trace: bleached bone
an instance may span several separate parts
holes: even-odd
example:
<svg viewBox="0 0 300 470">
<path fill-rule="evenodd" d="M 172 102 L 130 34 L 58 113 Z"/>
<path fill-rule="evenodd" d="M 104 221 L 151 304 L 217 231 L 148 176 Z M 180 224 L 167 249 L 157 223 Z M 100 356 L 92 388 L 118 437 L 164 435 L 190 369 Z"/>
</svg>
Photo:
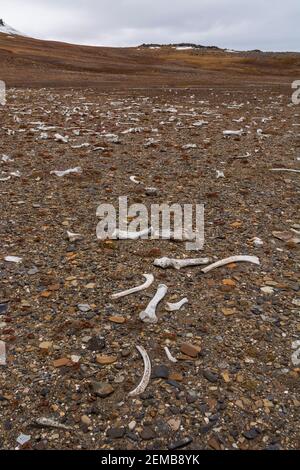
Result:
<svg viewBox="0 0 300 470">
<path fill-rule="evenodd" d="M 188 299 L 187 298 L 183 298 L 182 300 L 176 303 L 167 303 L 165 308 L 167 309 L 165 310 L 172 312 L 172 311 L 176 311 L 180 310 L 182 306 L 188 303 Z"/>
<path fill-rule="evenodd" d="M 129 396 L 136 396 L 142 394 L 146 389 L 148 385 L 150 379 L 151 373 L 151 364 L 150 359 L 145 349 L 141 346 L 136 346 L 137 349 L 141 355 L 143 359 L 144 365 L 144 373 L 142 378 L 141 381 L 136 388 L 129 393 Z"/>
<path fill-rule="evenodd" d="M 114 239 L 124 239 L 124 240 L 128 239 L 132 240 L 136 240 L 144 236 L 151 235 L 151 234 L 153 230 L 151 226 L 150 228 L 142 230 L 138 232 L 132 232 L 124 231 L 117 229 L 113 232 L 112 237 Z"/>
<path fill-rule="evenodd" d="M 176 363 L 177 361 L 177 359 L 173 357 L 171 353 L 168 348 L 169 347 L 164 347 L 164 349 L 166 353 L 167 357 L 171 362 Z"/>
<path fill-rule="evenodd" d="M 62 171 L 51 171 L 50 174 L 54 174 L 59 177 L 62 177 L 69 174 L 74 173 L 81 174 L 82 172 L 82 168 L 80 167 L 77 167 L 69 169 Z"/>
<path fill-rule="evenodd" d="M 130 181 L 134 182 L 136 184 L 140 184 L 140 180 L 139 182 L 136 178 L 136 176 L 132 175 L 134 176 L 130 176 Z"/>
<path fill-rule="evenodd" d="M 75 233 L 68 231 L 67 230 L 67 235 L 70 242 L 79 241 L 77 240 L 82 240 L 83 238 L 83 236 L 81 234 Z"/>
<path fill-rule="evenodd" d="M 112 294 L 111 297 L 113 299 L 118 299 L 126 296 L 143 290 L 146 289 L 151 286 L 151 285 L 154 281 L 154 277 L 153 274 L 144 274 L 143 276 L 145 277 L 146 281 L 146 282 L 139 286 L 120 292 L 121 293 Z"/>
<path fill-rule="evenodd" d="M 69 426 L 62 424 L 50 418 L 46 418 L 42 417 L 41 418 L 37 418 L 35 421 L 35 424 L 41 427 L 47 427 L 61 429 L 68 430 L 72 430 L 73 428 Z"/>
<path fill-rule="evenodd" d="M 0 341 L 0 365 L 5 366 L 6 364 L 6 345 L 4 341 Z"/>
<path fill-rule="evenodd" d="M 216 177 L 217 179 L 221 178 L 225 178 L 224 172 L 219 170 L 216 170 Z"/>
<path fill-rule="evenodd" d="M 156 309 L 158 305 L 165 296 L 167 294 L 168 288 L 165 284 L 160 284 L 155 295 L 149 303 L 144 311 L 141 312 L 139 316 L 142 321 L 149 323 L 157 323 L 158 319 L 156 315 Z"/>
<path fill-rule="evenodd" d="M 22 262 L 22 258 L 15 256 L 7 256 L 3 259 L 7 262 L 18 263 Z"/>
<path fill-rule="evenodd" d="M 216 268 L 221 267 L 228 264 L 240 262 L 247 262 L 252 263 L 257 265 L 261 265 L 260 264 L 259 258 L 255 256 L 239 255 L 237 256 L 233 256 L 216 262 L 202 269 L 202 273 L 207 273 L 212 270 Z"/>
<path fill-rule="evenodd" d="M 158 267 L 160 267 L 164 269 L 169 268 L 174 268 L 178 270 L 185 267 L 202 265 L 207 264 L 211 261 L 210 260 L 209 258 L 184 259 L 180 260 L 163 257 L 164 258 L 157 259 L 154 261 L 154 265 Z"/>
<path fill-rule="evenodd" d="M 300 170 L 295 169 L 281 168 L 272 168 L 274 169 L 270 169 L 270 171 L 288 172 L 300 173 Z"/>
<path fill-rule="evenodd" d="M 66 143 L 68 143 L 69 138 L 67 137 L 69 136 L 65 136 L 65 137 L 57 133 L 56 135 L 55 133 L 55 137 L 54 135 L 56 141 Z"/>
<path fill-rule="evenodd" d="M 241 129 L 237 131 L 231 130 L 227 130 L 223 131 L 223 136 L 227 137 L 228 136 L 242 136 L 243 132 L 244 132 L 243 129 Z"/>
</svg>

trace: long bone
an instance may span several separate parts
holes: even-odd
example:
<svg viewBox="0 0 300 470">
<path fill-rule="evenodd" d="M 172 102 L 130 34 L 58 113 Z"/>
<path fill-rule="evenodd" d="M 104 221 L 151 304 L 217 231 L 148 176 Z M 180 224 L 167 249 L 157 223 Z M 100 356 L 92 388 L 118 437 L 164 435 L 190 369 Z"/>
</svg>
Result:
<svg viewBox="0 0 300 470">
<path fill-rule="evenodd" d="M 260 265 L 260 263 L 259 258 L 255 256 L 239 255 L 237 256 L 233 256 L 216 262 L 206 267 L 201 270 L 203 273 L 207 273 L 212 270 L 216 268 L 221 267 L 228 264 L 240 262 L 245 262 L 254 263 L 252 264 Z"/>
<path fill-rule="evenodd" d="M 172 311 L 176 311 L 180 310 L 182 306 L 188 303 L 188 299 L 187 298 L 183 298 L 183 299 L 176 303 L 167 303 L 165 308 L 167 309 L 165 310 L 172 312 Z"/>
<path fill-rule="evenodd" d="M 142 378 L 140 382 L 136 388 L 129 393 L 129 396 L 136 396 L 143 393 L 146 389 L 150 379 L 151 373 L 151 364 L 150 359 L 145 349 L 141 346 L 136 346 L 137 349 L 141 355 L 143 359 L 144 363 L 144 373 Z"/>
<path fill-rule="evenodd" d="M 139 315 L 141 320 L 148 323 L 157 323 L 158 319 L 156 315 L 156 309 L 161 300 L 164 298 L 167 293 L 168 289 L 167 285 L 161 284 L 157 287 L 157 291 L 155 295 L 144 310 Z"/>
<path fill-rule="evenodd" d="M 210 259 L 208 258 L 183 259 L 181 260 L 173 259 L 165 257 L 161 258 L 154 261 L 154 265 L 158 267 L 160 267 L 164 269 L 169 268 L 174 268 L 178 270 L 185 267 L 202 265 L 207 264 L 209 263 Z"/>
<path fill-rule="evenodd" d="M 153 274 L 143 274 L 146 280 L 146 282 L 139 286 L 120 292 L 121 293 L 112 294 L 111 297 L 113 299 L 117 299 L 140 291 L 148 288 L 153 283 L 154 279 L 154 278 Z"/>
</svg>

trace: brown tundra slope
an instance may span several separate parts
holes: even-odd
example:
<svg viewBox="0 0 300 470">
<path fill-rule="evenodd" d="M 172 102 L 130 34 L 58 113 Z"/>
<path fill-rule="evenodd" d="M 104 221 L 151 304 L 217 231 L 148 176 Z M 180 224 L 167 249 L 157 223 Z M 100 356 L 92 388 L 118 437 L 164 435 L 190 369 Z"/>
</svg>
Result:
<svg viewBox="0 0 300 470">
<path fill-rule="evenodd" d="M 213 83 L 217 85 L 228 84 L 261 82 L 276 83 L 288 83 L 299 76 L 300 64 L 300 53 L 268 53 L 254 52 L 232 53 L 216 48 L 209 48 L 186 50 L 177 50 L 171 47 L 164 47 L 153 49 L 145 47 L 129 48 L 95 47 L 75 45 L 0 33 L 0 78 L 6 81 L 9 86 L 52 86 L 71 86 L 75 87 L 90 86 L 113 88 L 168 86 L 207 85 Z"/>
</svg>

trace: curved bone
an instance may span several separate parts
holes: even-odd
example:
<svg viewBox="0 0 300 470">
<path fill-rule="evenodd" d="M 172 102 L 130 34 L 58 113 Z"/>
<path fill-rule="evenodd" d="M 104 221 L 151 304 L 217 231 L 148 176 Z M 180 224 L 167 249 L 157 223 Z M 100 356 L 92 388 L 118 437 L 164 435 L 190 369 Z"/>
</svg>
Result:
<svg viewBox="0 0 300 470">
<path fill-rule="evenodd" d="M 261 265 L 260 264 L 259 258 L 255 256 L 239 255 L 237 256 L 233 256 L 216 262 L 202 269 L 202 273 L 206 273 L 214 269 L 228 264 L 240 262 L 247 262 L 252 263 L 257 265 Z"/>
<path fill-rule="evenodd" d="M 154 276 L 151 274 L 144 274 L 143 276 L 145 277 L 146 281 L 145 283 L 136 287 L 123 291 L 119 293 L 113 294 L 111 296 L 112 299 L 116 299 L 135 293 L 148 288 L 153 282 L 154 280 Z"/>
<path fill-rule="evenodd" d="M 176 363 L 177 361 L 177 359 L 173 357 L 171 353 L 168 348 L 169 347 L 164 347 L 164 349 L 166 353 L 167 357 L 171 362 Z"/>
<path fill-rule="evenodd" d="M 141 381 L 137 387 L 132 391 L 129 394 L 129 396 L 136 396 L 143 393 L 147 387 L 150 379 L 151 373 L 151 364 L 150 359 L 145 349 L 141 346 L 136 346 L 137 349 L 141 355 L 143 359 L 144 363 L 144 373 Z"/>
<path fill-rule="evenodd" d="M 156 309 L 161 300 L 164 298 L 167 293 L 168 289 L 167 285 L 161 284 L 160 284 L 155 295 L 149 303 L 145 310 L 140 313 L 140 319 L 145 322 L 150 323 L 157 323 L 158 319 L 156 315 Z"/>
<path fill-rule="evenodd" d="M 277 171 L 281 172 L 281 171 L 285 172 L 289 172 L 300 173 L 300 170 L 295 169 L 281 168 L 272 168 L 274 169 L 270 169 L 270 171 Z"/>
<path fill-rule="evenodd" d="M 132 175 L 134 176 L 130 176 L 130 181 L 134 182 L 136 184 L 141 184 L 140 181 L 139 182 L 136 178 L 136 176 Z"/>
<path fill-rule="evenodd" d="M 167 309 L 165 310 L 172 312 L 172 311 L 176 311 L 180 310 L 182 306 L 188 303 L 188 299 L 187 298 L 183 298 L 183 299 L 176 303 L 167 303 L 165 308 Z"/>
<path fill-rule="evenodd" d="M 178 270 L 185 267 L 202 265 L 207 264 L 209 263 L 210 259 L 208 258 L 183 259 L 181 260 L 171 259 L 166 257 L 162 257 L 164 258 L 157 259 L 154 261 L 154 265 L 158 267 L 160 267 L 164 269 L 169 268 L 174 268 Z"/>
</svg>

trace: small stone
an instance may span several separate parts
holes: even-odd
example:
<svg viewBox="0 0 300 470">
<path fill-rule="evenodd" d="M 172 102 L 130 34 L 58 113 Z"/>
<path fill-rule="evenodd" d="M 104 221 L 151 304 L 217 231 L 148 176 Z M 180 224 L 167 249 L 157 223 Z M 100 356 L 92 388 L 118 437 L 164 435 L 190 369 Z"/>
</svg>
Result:
<svg viewBox="0 0 300 470">
<path fill-rule="evenodd" d="M 263 287 L 262 286 L 261 290 L 263 293 L 268 294 L 270 295 L 274 293 L 274 291 L 273 287 L 267 286 Z"/>
<path fill-rule="evenodd" d="M 243 432 L 243 436 L 247 439 L 250 440 L 252 440 L 256 438 L 260 435 L 260 431 L 256 428 L 251 428 L 250 430 Z"/>
<path fill-rule="evenodd" d="M 108 320 L 114 323 L 121 324 L 122 324 L 126 322 L 126 318 L 125 318 L 121 316 L 111 316 L 107 319 L 110 319 Z"/>
<path fill-rule="evenodd" d="M 90 418 L 86 415 L 82 415 L 84 416 L 81 416 L 81 420 L 82 424 L 86 425 L 88 427 L 90 426 L 92 422 Z"/>
<path fill-rule="evenodd" d="M 206 378 L 209 382 L 214 383 L 216 383 L 217 382 L 219 378 L 218 375 L 208 370 L 204 370 L 203 373 L 204 378 Z"/>
<path fill-rule="evenodd" d="M 163 365 L 156 365 L 158 366 L 154 366 L 152 370 L 152 377 L 155 378 L 162 378 L 167 379 L 169 376 L 169 370 L 167 366 Z"/>
<path fill-rule="evenodd" d="M 180 418 L 173 418 L 169 420 L 168 423 L 169 426 L 172 431 L 177 432 L 179 430 L 181 423 L 181 422 Z"/>
<path fill-rule="evenodd" d="M 72 365 L 72 362 L 67 358 L 59 358 L 61 359 L 54 360 L 53 363 L 54 367 L 59 368 L 64 366 L 68 366 Z"/>
<path fill-rule="evenodd" d="M 104 398 L 112 394 L 114 391 L 113 387 L 109 384 L 104 382 L 92 382 L 91 387 L 92 385 L 92 390 L 94 394 L 102 398 Z"/>
<path fill-rule="evenodd" d="M 156 437 L 156 433 L 154 431 L 151 427 L 147 426 L 146 428 L 145 426 L 140 434 L 140 435 L 143 440 L 150 440 L 155 438 Z"/>
<path fill-rule="evenodd" d="M 92 309 L 91 308 L 89 304 L 78 304 L 77 306 L 80 311 L 83 312 L 88 312 Z"/>
<path fill-rule="evenodd" d="M 30 435 L 20 434 L 17 438 L 16 440 L 18 444 L 20 444 L 22 446 L 28 442 L 30 441 L 31 437 Z"/>
<path fill-rule="evenodd" d="M 193 439 L 189 437 L 187 437 L 183 439 L 175 442 L 169 445 L 168 448 L 170 450 L 175 450 L 175 449 L 184 447 L 188 445 L 192 442 L 193 442 Z"/>
<path fill-rule="evenodd" d="M 132 431 L 135 429 L 137 422 L 136 424 L 136 420 L 135 422 L 134 420 L 130 422 L 128 426 L 129 430 Z"/>
<path fill-rule="evenodd" d="M 109 365 L 115 363 L 117 361 L 117 357 L 115 356 L 97 355 L 96 358 L 96 362 L 102 365 Z"/>
<path fill-rule="evenodd" d="M 41 350 L 46 352 L 50 350 L 48 349 L 51 349 L 53 345 L 53 342 L 49 341 L 44 341 L 39 344 L 39 347 Z"/>
<path fill-rule="evenodd" d="M 6 313 L 6 312 L 8 309 L 8 304 L 6 303 L 2 304 L 0 304 L 0 314 Z"/>
<path fill-rule="evenodd" d="M 183 380 L 183 375 L 179 373 L 175 372 L 171 372 L 169 376 L 169 380 L 180 382 L 184 381 Z"/>
<path fill-rule="evenodd" d="M 102 351 L 105 347 L 106 345 L 105 340 L 103 337 L 99 336 L 94 336 L 88 341 L 87 346 L 87 348 L 92 351 L 99 352 L 97 351 Z"/>
<path fill-rule="evenodd" d="M 190 357 L 192 357 L 194 358 L 198 356 L 201 351 L 201 348 L 197 346 L 193 345 L 189 343 L 183 343 L 180 349 L 182 353 Z"/>
<path fill-rule="evenodd" d="M 119 427 L 115 427 L 117 428 L 112 428 L 108 429 L 107 434 L 108 437 L 112 439 L 119 439 L 123 437 L 125 433 L 125 428 Z"/>
<path fill-rule="evenodd" d="M 223 308 L 221 309 L 223 314 L 226 316 L 230 316 L 235 314 L 236 313 L 236 309 L 232 308 Z"/>
</svg>

